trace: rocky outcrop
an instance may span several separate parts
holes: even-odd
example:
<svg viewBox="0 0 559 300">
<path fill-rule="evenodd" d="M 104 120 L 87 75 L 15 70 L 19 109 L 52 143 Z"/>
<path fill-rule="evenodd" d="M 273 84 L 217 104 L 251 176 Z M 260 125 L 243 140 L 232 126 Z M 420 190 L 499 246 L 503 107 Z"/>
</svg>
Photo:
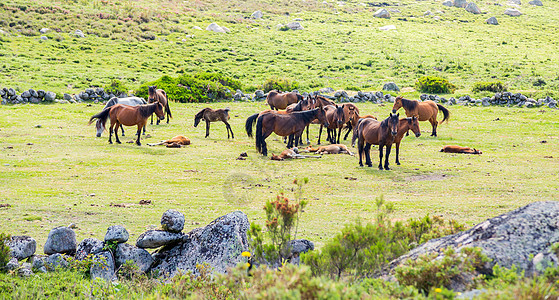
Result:
<svg viewBox="0 0 559 300">
<path fill-rule="evenodd" d="M 212 31 L 218 33 L 225 33 L 227 32 L 224 28 L 220 26 L 216 23 L 212 23 L 208 25 L 206 29 L 208 31 Z"/>
<path fill-rule="evenodd" d="M 545 267 L 557 265 L 559 260 L 554 252 L 550 249 L 553 244 L 559 242 L 559 202 L 536 202 L 513 211 L 485 221 L 466 231 L 429 241 L 412 250 L 405 255 L 391 262 L 388 269 L 392 269 L 410 259 L 416 259 L 421 255 L 429 253 L 439 253 L 439 260 L 444 254 L 444 249 L 449 247 L 454 248 L 457 252 L 466 247 L 480 247 L 483 253 L 492 260 L 476 272 L 480 274 L 492 274 L 492 267 L 497 264 L 503 267 L 510 268 L 514 265 L 526 276 L 538 275 Z M 453 286 L 464 286 L 466 284 L 454 283 Z"/>
<path fill-rule="evenodd" d="M 129 240 L 129 234 L 128 232 L 123 226 L 119 225 L 113 225 L 108 228 L 104 239 L 105 243 L 109 242 L 118 243 L 123 243 Z"/>
<path fill-rule="evenodd" d="M 239 210 L 221 217 L 215 220 L 205 227 L 196 229 L 185 235 L 185 240 L 174 246 L 167 246 L 157 252 L 154 256 L 155 261 L 153 270 L 164 276 L 172 277 L 180 270 L 193 272 L 194 274 L 198 273 L 196 266 L 198 264 L 208 264 L 214 272 L 224 273 L 228 267 L 233 267 L 242 261 L 241 253 L 248 250 L 248 242 L 246 234 L 249 228 L 249 222 L 247 216 Z"/>
<path fill-rule="evenodd" d="M 388 82 L 383 85 L 383 90 L 386 91 L 400 91 L 400 88 L 393 82 Z"/>
<path fill-rule="evenodd" d="M 107 281 L 111 281 L 111 280 L 115 279 L 115 264 L 113 256 L 110 251 L 105 251 L 94 255 L 92 261 L 92 265 L 90 271 L 90 276 L 92 280 L 96 278 L 101 278 Z"/>
<path fill-rule="evenodd" d="M 75 232 L 71 228 L 65 227 L 56 227 L 50 231 L 46 242 L 44 246 L 44 254 L 53 254 L 57 253 L 73 255 L 75 253 L 77 245 Z"/>
<path fill-rule="evenodd" d="M 11 256 L 19 260 L 22 260 L 32 256 L 36 250 L 36 240 L 28 236 L 13 236 L 6 242 L 11 251 Z"/>
<path fill-rule="evenodd" d="M 141 272 L 146 272 L 150 269 L 153 262 L 153 258 L 149 252 L 143 249 L 127 244 L 119 244 L 116 248 L 114 253 L 115 265 L 117 269 L 119 268 L 128 261 L 132 261 L 138 267 Z"/>
<path fill-rule="evenodd" d="M 390 13 L 385 9 L 378 9 L 373 15 L 374 17 L 379 18 L 383 18 L 390 19 L 391 17 Z"/>
<path fill-rule="evenodd" d="M 522 15 L 522 14 L 519 10 L 512 8 L 507 8 L 504 13 L 506 15 L 512 16 L 514 17 Z"/>
<path fill-rule="evenodd" d="M 161 221 L 162 228 L 166 231 L 172 232 L 174 233 L 178 233 L 182 231 L 184 227 L 185 218 L 183 214 L 178 211 L 174 209 L 170 209 L 165 212 L 164 212 L 162 216 Z"/>
<path fill-rule="evenodd" d="M 81 260 L 85 259 L 88 255 L 92 255 L 101 252 L 104 246 L 104 243 L 100 240 L 93 238 L 85 238 L 77 247 L 75 258 L 77 260 Z"/>
<path fill-rule="evenodd" d="M 141 234 L 138 238 L 136 242 L 136 246 L 140 248 L 146 248 L 150 249 L 157 248 L 168 245 L 173 245 L 178 243 L 184 239 L 185 235 L 181 233 L 174 233 L 165 231 L 157 230 L 151 230 Z"/>
</svg>

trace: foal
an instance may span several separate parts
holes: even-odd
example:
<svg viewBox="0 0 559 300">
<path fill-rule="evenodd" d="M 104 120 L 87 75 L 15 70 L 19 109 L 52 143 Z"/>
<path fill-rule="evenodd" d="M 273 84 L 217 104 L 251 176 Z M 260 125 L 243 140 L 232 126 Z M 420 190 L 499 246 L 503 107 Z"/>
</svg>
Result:
<svg viewBox="0 0 559 300">
<path fill-rule="evenodd" d="M 215 110 L 210 108 L 204 108 L 195 115 L 194 127 L 197 127 L 199 123 L 202 119 L 206 121 L 206 133 L 205 138 L 209 137 L 210 122 L 223 121 L 221 122 L 225 123 L 228 136 L 229 140 L 229 133 L 231 133 L 231 138 L 234 138 L 233 132 L 230 125 L 228 121 L 230 118 L 229 114 L 230 108 L 220 109 Z"/>
</svg>

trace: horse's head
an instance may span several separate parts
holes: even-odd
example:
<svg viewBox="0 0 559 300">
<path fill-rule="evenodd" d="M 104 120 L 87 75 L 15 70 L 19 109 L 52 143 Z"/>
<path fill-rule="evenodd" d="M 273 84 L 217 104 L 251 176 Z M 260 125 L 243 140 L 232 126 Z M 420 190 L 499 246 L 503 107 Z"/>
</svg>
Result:
<svg viewBox="0 0 559 300">
<path fill-rule="evenodd" d="M 100 120 L 97 120 L 96 123 L 96 128 L 97 134 L 96 132 L 96 137 L 101 137 L 101 135 L 104 131 L 105 130 L 104 126 Z"/>
<path fill-rule="evenodd" d="M 159 101 L 155 101 L 156 105 L 155 113 L 159 120 L 163 120 L 165 116 L 165 114 L 163 110 L 163 106 Z"/>
<path fill-rule="evenodd" d="M 474 148 L 473 150 L 473 154 L 482 154 L 482 151 L 480 151 Z"/>
<path fill-rule="evenodd" d="M 329 125 L 329 123 L 327 119 L 325 111 L 321 105 L 317 108 L 316 108 L 318 111 L 316 117 L 319 121 L 324 127 L 328 127 Z"/>
<path fill-rule="evenodd" d="M 392 135 L 395 136 L 397 135 L 399 122 L 399 114 L 393 114 L 391 113 L 389 118 L 388 121 L 388 125 L 390 129 Z"/>
<path fill-rule="evenodd" d="M 153 97 L 155 94 L 157 90 L 157 86 L 148 86 L 148 102 L 151 103 L 153 99 Z"/>
<path fill-rule="evenodd" d="M 396 113 L 398 109 L 399 109 L 403 106 L 402 101 L 403 97 L 401 96 L 397 96 L 399 97 L 396 97 L 392 110 L 392 113 Z"/>
<path fill-rule="evenodd" d="M 337 106 L 336 104 L 335 121 L 338 127 L 342 126 L 344 123 L 345 114 L 344 113 L 344 104 L 341 105 L 343 106 Z"/>
<path fill-rule="evenodd" d="M 355 106 L 347 105 L 349 106 L 345 106 L 348 108 L 348 119 L 351 123 L 352 124 L 356 124 L 356 122 L 359 118 L 359 116 L 357 110 L 356 111 Z"/>
<path fill-rule="evenodd" d="M 418 116 L 414 116 L 411 118 L 407 118 L 408 122 L 408 126 L 414 133 L 416 137 L 419 137 L 421 134 L 419 126 Z"/>
</svg>

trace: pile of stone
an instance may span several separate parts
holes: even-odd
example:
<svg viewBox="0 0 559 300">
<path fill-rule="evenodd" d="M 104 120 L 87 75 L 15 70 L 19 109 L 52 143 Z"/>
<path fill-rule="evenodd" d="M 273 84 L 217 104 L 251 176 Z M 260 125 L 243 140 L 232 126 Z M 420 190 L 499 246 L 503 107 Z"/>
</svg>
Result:
<svg viewBox="0 0 559 300">
<path fill-rule="evenodd" d="M 519 107 L 526 107 L 528 108 L 546 106 L 550 108 L 558 108 L 558 102 L 549 96 L 537 100 L 528 97 L 519 93 L 504 92 L 500 93 L 495 93 L 495 95 L 491 97 L 484 97 L 480 99 L 475 99 L 468 95 L 462 96 L 457 99 L 451 96 L 449 99 L 435 95 L 422 94 L 420 97 L 421 101 L 431 100 L 438 103 L 446 103 L 450 105 L 479 106 L 491 106 L 496 105 L 512 107 L 512 106 Z"/>
<path fill-rule="evenodd" d="M 241 90 L 237 89 L 235 93 L 234 95 L 233 93 L 233 100 L 236 101 L 248 101 L 252 100 L 252 97 L 248 94 L 244 94 Z M 265 100 L 265 97 L 264 98 Z"/>
<path fill-rule="evenodd" d="M 103 88 L 98 87 L 96 88 L 88 88 L 83 91 L 76 94 L 71 95 L 67 94 L 64 94 L 64 101 L 72 103 L 78 103 L 86 101 L 92 101 L 95 103 L 106 101 L 114 97 L 120 97 L 118 98 L 128 97 L 127 93 L 121 93 L 117 95 L 110 93 L 105 92 Z"/>
<path fill-rule="evenodd" d="M 25 91 L 19 95 L 17 93 L 13 88 L 5 88 L 0 89 L 0 97 L 2 105 L 11 104 L 17 104 L 30 103 L 37 104 L 43 102 L 51 102 L 55 101 L 56 97 L 56 93 L 49 91 L 29 89 L 28 91 Z"/>
</svg>

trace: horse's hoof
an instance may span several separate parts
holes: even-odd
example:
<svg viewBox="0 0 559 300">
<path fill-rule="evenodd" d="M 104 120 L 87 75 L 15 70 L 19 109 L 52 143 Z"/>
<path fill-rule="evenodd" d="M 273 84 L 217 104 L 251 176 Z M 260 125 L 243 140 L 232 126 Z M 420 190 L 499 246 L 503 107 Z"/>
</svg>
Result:
<svg viewBox="0 0 559 300">
<path fill-rule="evenodd" d="M 114 144 L 111 142 L 109 142 L 109 144 Z"/>
<path fill-rule="evenodd" d="M 397 165 L 400 165 L 400 162 L 396 162 Z"/>
<path fill-rule="evenodd" d="M 136 142 L 137 146 L 141 146 L 141 143 L 137 143 Z"/>
<path fill-rule="evenodd" d="M 116 142 L 117 144 L 121 144 L 121 142 L 119 141 Z"/>
<path fill-rule="evenodd" d="M 379 170 L 383 170 L 383 167 L 382 166 L 378 166 Z"/>
</svg>

